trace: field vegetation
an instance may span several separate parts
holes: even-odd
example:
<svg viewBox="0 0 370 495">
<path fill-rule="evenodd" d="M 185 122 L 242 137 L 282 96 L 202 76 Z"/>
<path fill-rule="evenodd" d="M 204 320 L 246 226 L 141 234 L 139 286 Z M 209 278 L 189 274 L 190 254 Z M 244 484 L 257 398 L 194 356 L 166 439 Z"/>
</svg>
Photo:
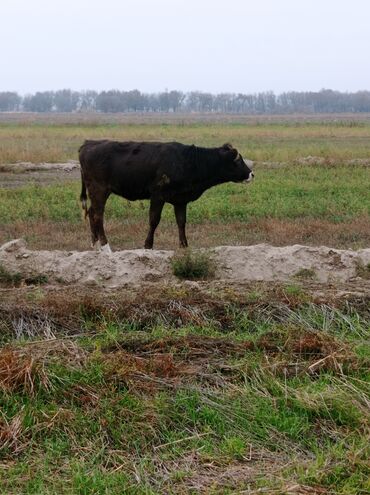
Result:
<svg viewBox="0 0 370 495">
<path fill-rule="evenodd" d="M 97 121 L 84 124 L 36 121 L 24 124 L 4 122 L 0 124 L 0 163 L 6 164 L 18 161 L 37 162 L 61 162 L 77 158 L 77 149 L 85 138 L 108 138 L 126 140 L 176 140 L 201 146 L 218 146 L 226 142 L 232 142 L 244 156 L 255 161 L 255 180 L 250 188 L 229 183 L 207 191 L 202 198 L 189 207 L 190 240 L 193 246 L 209 246 L 227 243 L 249 244 L 267 241 L 277 245 L 295 243 L 321 243 L 336 247 L 363 247 L 369 243 L 370 223 L 369 219 L 370 203 L 368 188 L 370 181 L 370 123 L 351 120 L 315 122 L 292 121 L 205 123 L 188 121 L 160 124 L 131 123 L 104 125 Z M 33 185 L 24 173 L 24 187 L 11 190 L 1 190 L 0 207 L 0 241 L 16 237 L 26 237 L 31 246 L 40 248 L 85 249 L 89 246 L 87 227 L 83 227 L 78 198 L 79 186 L 78 181 L 68 183 L 68 173 L 61 177 L 60 184 L 45 186 Z M 147 222 L 147 202 L 130 203 L 117 197 L 110 197 L 107 206 L 108 235 L 114 248 L 134 248 L 142 245 Z M 162 248 L 177 246 L 173 213 L 167 205 L 158 233 L 156 246 Z"/>
<path fill-rule="evenodd" d="M 324 303 L 298 285 L 269 287 L 255 284 L 240 291 L 230 287 L 207 289 L 157 287 L 155 293 L 128 291 L 106 294 L 62 289 L 30 288 L 17 295 L 4 290 L 0 313 L 3 347 L 0 351 L 0 454 L 1 486 L 3 493 L 183 494 L 187 493 L 354 494 L 368 493 L 369 419 L 368 350 L 369 307 L 358 300 Z"/>
<path fill-rule="evenodd" d="M 203 146 L 220 146 L 225 142 L 230 142 L 239 149 L 242 154 L 253 160 L 262 161 L 285 162 L 309 156 L 317 156 L 340 163 L 347 159 L 370 158 L 370 122 L 365 121 L 343 120 L 323 122 L 317 121 L 312 122 L 289 120 L 278 122 L 265 120 L 246 122 L 231 121 L 225 124 L 222 120 L 209 122 L 193 122 L 184 116 L 183 121 L 171 123 L 127 123 L 101 124 L 98 116 L 93 116 L 90 121 L 80 124 L 68 123 L 68 120 L 46 122 L 41 119 L 23 123 L 2 122 L 0 117 L 0 163 L 10 163 L 18 161 L 43 162 L 54 162 L 77 158 L 77 150 L 85 138 L 99 139 L 104 138 L 123 140 L 151 140 L 168 141 L 175 140 L 185 143 Z"/>
<path fill-rule="evenodd" d="M 197 272 L 203 280 L 108 290 L 63 285 L 63 280 L 55 288 L 37 272 L 32 277 L 0 267 L 0 494 L 185 495 L 189 494 L 358 495 L 369 493 L 369 424 L 370 302 L 367 290 L 369 266 L 358 266 L 361 281 L 347 287 L 318 284 L 313 271 L 301 270 L 290 284 L 257 283 L 237 286 L 212 280 L 212 259 L 198 259 L 190 252 L 175 259 L 173 267 L 190 279 Z M 370 123 L 349 118 L 313 122 L 300 119 L 223 121 L 144 122 L 102 123 L 98 116 L 53 117 L 32 115 L 27 122 L 0 121 L 0 163 L 59 162 L 77 158 L 76 150 L 85 138 L 177 140 L 202 146 L 218 146 L 229 141 L 255 163 L 255 182 L 249 187 L 229 183 L 210 190 L 189 208 L 189 240 L 192 247 L 269 242 L 278 245 L 298 243 L 358 248 L 370 246 Z M 78 176 L 58 173 L 59 184 L 40 179 L 37 186 L 29 173 L 20 174 L 20 188 L 2 187 L 0 165 L 0 244 L 16 237 L 24 237 L 32 249 L 89 249 L 88 228 L 80 212 Z M 147 223 L 147 204 L 110 197 L 107 207 L 107 232 L 114 249 L 142 247 Z M 176 248 L 177 236 L 172 210 L 166 207 L 154 247 Z"/>
</svg>

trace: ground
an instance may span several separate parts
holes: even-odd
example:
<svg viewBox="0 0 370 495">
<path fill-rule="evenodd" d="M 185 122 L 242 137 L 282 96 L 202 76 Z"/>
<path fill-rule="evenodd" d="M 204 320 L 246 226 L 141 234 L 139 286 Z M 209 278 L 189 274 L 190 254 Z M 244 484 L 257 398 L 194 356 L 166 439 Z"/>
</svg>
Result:
<svg viewBox="0 0 370 495">
<path fill-rule="evenodd" d="M 258 494 L 360 494 L 369 492 L 369 411 L 370 249 L 369 192 L 370 129 L 368 116 L 325 116 L 321 121 L 299 117 L 275 117 L 268 121 L 258 118 L 159 116 L 145 117 L 108 116 L 60 116 L 11 115 L 0 119 L 0 134 L 4 138 L 0 153 L 0 340 L 0 485 L 2 493 L 151 494 Z M 247 157 L 255 160 L 256 182 L 249 188 L 230 184 L 211 190 L 189 209 L 190 256 L 194 263 L 211 262 L 201 279 L 190 280 L 189 261 L 185 260 L 181 279 L 175 265 L 189 255 L 176 251 L 177 238 L 171 210 L 165 210 L 154 251 L 141 250 L 147 224 L 147 205 L 111 198 L 107 211 L 107 231 L 114 251 L 111 256 L 89 251 L 88 227 L 80 214 L 78 173 L 75 151 L 84 137 L 110 137 L 194 141 L 202 145 L 218 145 L 230 140 Z"/>
</svg>

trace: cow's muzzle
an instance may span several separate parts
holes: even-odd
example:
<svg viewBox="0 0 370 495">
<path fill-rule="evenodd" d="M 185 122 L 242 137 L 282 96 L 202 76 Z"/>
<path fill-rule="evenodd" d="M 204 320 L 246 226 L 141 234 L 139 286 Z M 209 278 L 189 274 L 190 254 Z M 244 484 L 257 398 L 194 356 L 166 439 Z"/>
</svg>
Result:
<svg viewBox="0 0 370 495">
<path fill-rule="evenodd" d="M 245 183 L 249 183 L 253 180 L 254 176 L 254 174 L 252 171 L 249 175 L 249 177 L 242 182 Z"/>
</svg>

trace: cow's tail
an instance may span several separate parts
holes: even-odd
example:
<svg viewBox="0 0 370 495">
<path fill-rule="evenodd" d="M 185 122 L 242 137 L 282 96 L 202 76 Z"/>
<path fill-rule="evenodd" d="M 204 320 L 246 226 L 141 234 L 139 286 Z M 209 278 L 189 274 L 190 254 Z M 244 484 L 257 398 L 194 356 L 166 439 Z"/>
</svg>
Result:
<svg viewBox="0 0 370 495">
<path fill-rule="evenodd" d="M 81 179 L 81 190 L 80 199 L 82 208 L 85 213 L 85 220 L 87 216 L 87 201 L 86 186 L 84 177 L 83 164 L 83 158 L 82 153 L 84 148 L 86 144 L 86 140 L 78 151 L 79 159 L 80 159 Z"/>
<path fill-rule="evenodd" d="M 80 166 L 81 176 L 81 183 L 82 187 L 80 197 L 81 205 L 84 212 L 84 217 L 86 220 L 87 214 L 88 216 L 87 199 L 87 190 L 84 178 L 84 172 L 83 168 L 84 162 L 83 151 L 87 144 L 86 140 L 80 147 L 78 151 L 79 155 Z"/>
<path fill-rule="evenodd" d="M 85 213 L 85 220 L 88 214 L 87 203 L 87 192 L 82 170 L 81 171 L 81 175 L 82 187 L 80 197 L 81 204 L 83 209 Z"/>
</svg>

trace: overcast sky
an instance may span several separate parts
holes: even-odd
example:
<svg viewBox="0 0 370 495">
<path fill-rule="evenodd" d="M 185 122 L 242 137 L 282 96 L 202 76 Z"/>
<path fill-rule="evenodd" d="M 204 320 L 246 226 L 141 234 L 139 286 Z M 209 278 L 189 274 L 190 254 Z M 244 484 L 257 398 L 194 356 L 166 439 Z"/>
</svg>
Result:
<svg viewBox="0 0 370 495">
<path fill-rule="evenodd" d="M 370 0 L 0 0 L 0 91 L 15 90 L 22 94 L 30 92 L 68 88 L 77 90 L 90 89 L 101 90 L 115 88 L 123 90 L 138 89 L 144 92 L 156 92 L 168 89 L 250 93 L 271 90 L 277 93 L 290 90 L 300 91 L 327 88 L 345 91 L 370 90 Z"/>
</svg>

